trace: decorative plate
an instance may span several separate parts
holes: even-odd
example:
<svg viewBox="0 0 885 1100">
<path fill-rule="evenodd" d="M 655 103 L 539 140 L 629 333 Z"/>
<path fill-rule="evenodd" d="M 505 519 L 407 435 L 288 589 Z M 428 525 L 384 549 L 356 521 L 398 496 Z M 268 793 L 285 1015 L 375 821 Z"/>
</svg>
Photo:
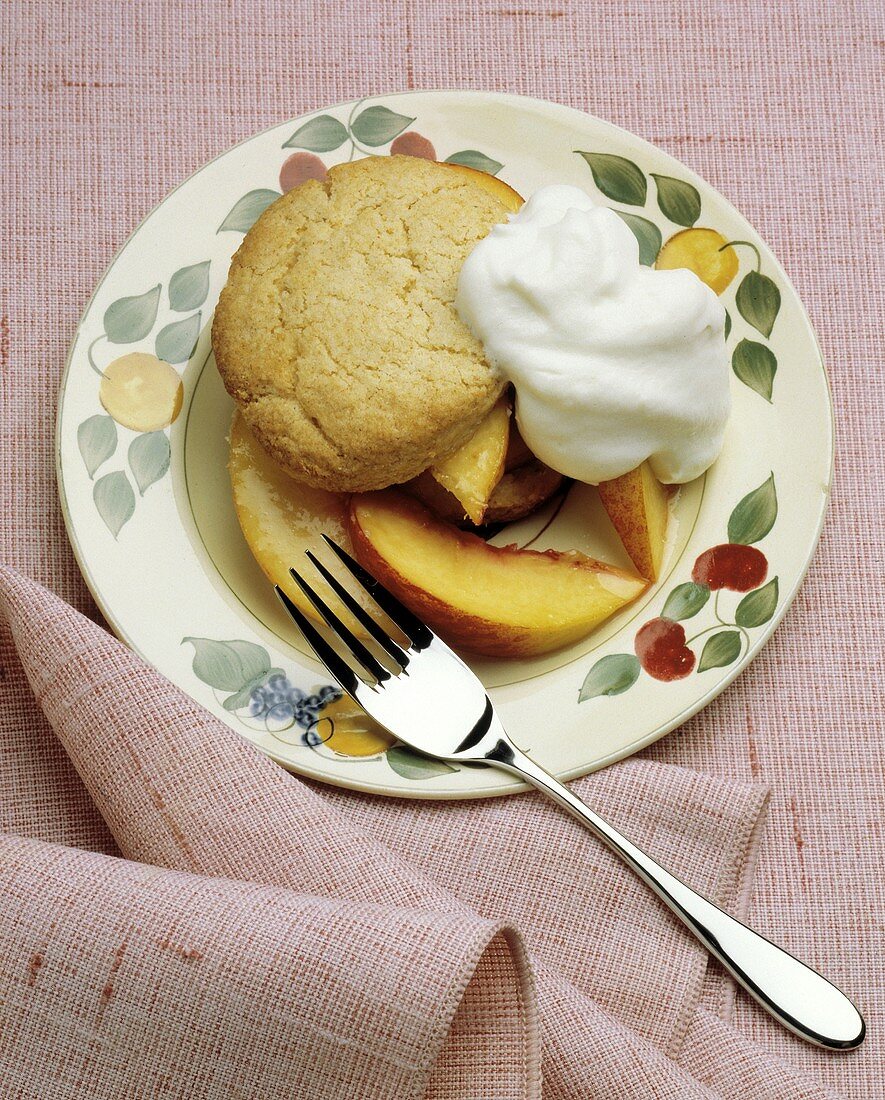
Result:
<svg viewBox="0 0 885 1100">
<path fill-rule="evenodd" d="M 616 210 L 637 236 L 643 263 L 692 267 L 720 294 L 727 310 L 734 407 L 722 456 L 704 478 L 680 490 L 674 501 L 667 558 L 659 583 L 579 645 L 534 661 L 473 661 L 511 735 L 546 767 L 567 779 L 631 754 L 676 727 L 722 691 L 755 656 L 791 603 L 813 554 L 828 499 L 833 451 L 831 408 L 825 371 L 806 314 L 779 264 L 746 221 L 715 191 L 673 158 L 625 131 L 564 106 L 509 95 L 457 92 L 414 92 L 339 105 L 270 129 L 225 152 L 178 187 L 139 226 L 109 268 L 82 317 L 64 374 L 58 413 L 57 464 L 62 505 L 74 551 L 98 605 L 118 635 L 191 697 L 286 767 L 321 780 L 373 792 L 420 797 L 486 796 L 520 789 L 502 773 L 433 763 L 394 743 L 341 696 L 297 636 L 245 545 L 233 509 L 226 470 L 227 438 L 232 408 L 213 363 L 209 335 L 212 312 L 233 254 L 252 222 L 280 193 L 346 159 L 399 152 L 466 164 L 498 175 L 525 196 L 551 181 L 577 185 Z M 580 549 L 619 564 L 629 564 L 593 489 L 578 485 L 565 500 L 498 535 L 496 541 Z"/>
</svg>

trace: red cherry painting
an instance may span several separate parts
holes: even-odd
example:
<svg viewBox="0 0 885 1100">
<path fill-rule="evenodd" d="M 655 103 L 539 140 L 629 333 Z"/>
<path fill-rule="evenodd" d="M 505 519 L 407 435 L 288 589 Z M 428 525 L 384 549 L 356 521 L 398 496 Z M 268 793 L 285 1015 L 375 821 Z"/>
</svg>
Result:
<svg viewBox="0 0 885 1100">
<path fill-rule="evenodd" d="M 712 590 L 726 589 L 738 592 L 747 592 L 760 586 L 767 576 L 768 564 L 765 555 L 753 546 L 731 543 L 716 546 L 702 553 L 696 560 L 691 579 L 697 584 L 704 584 Z"/>
<path fill-rule="evenodd" d="M 327 170 L 322 160 L 314 154 L 305 152 L 296 152 L 283 163 L 280 173 L 279 181 L 281 190 L 285 193 L 291 190 L 310 179 L 321 181 L 326 178 Z"/>
<path fill-rule="evenodd" d="M 684 678 L 690 674 L 694 668 L 696 660 L 695 654 L 686 646 L 686 636 L 684 628 L 677 622 L 659 616 L 647 622 L 637 633 L 634 644 L 635 652 L 643 669 L 652 677 L 661 681 L 671 681 Z"/>
<path fill-rule="evenodd" d="M 391 155 L 405 155 L 432 160 L 437 160 L 435 148 L 429 140 L 417 132 L 408 131 L 395 138 L 391 145 L 390 151 Z"/>
</svg>

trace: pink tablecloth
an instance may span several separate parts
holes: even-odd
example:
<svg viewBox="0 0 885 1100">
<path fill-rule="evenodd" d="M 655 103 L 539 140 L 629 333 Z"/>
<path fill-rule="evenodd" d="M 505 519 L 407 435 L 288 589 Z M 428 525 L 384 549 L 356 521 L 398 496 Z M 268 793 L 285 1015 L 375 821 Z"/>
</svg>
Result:
<svg viewBox="0 0 885 1100">
<path fill-rule="evenodd" d="M 882 694 L 885 380 L 880 333 L 885 307 L 881 271 L 885 29 L 881 3 L 847 3 L 536 2 L 281 3 L 48 2 L 19 0 L 0 13 L 4 188 L 0 226 L 6 257 L 0 292 L 0 336 L 3 559 L 89 613 L 92 608 L 67 544 L 56 500 L 51 450 L 55 389 L 79 313 L 101 273 L 130 230 L 168 190 L 208 158 L 255 130 L 327 103 L 407 87 L 472 87 L 521 92 L 558 100 L 614 121 L 677 155 L 731 199 L 775 249 L 811 313 L 829 367 L 838 418 L 837 481 L 822 545 L 799 599 L 763 655 L 719 701 L 644 756 L 728 779 L 767 782 L 773 791 L 749 912 L 750 921 L 855 993 L 867 1016 L 871 1036 L 861 1051 L 841 1058 L 819 1054 L 774 1027 L 743 997 L 723 1001 L 724 983 L 708 979 L 709 1024 L 695 1023 L 680 1057 L 684 1065 L 717 1041 L 714 1014 L 724 1015 L 749 1041 L 847 1097 L 881 1097 L 885 1066 L 880 1031 L 885 1021 Z M 3 829 L 106 851 L 115 850 L 59 748 L 46 745 L 36 774 L 4 790 Z M 56 828 L 48 797 L 62 792 L 93 824 L 75 836 Z M 383 833 L 383 814 L 374 803 L 344 793 L 333 800 L 341 812 Z M 2 746 L 3 778 L 22 775 L 12 748 Z"/>
</svg>

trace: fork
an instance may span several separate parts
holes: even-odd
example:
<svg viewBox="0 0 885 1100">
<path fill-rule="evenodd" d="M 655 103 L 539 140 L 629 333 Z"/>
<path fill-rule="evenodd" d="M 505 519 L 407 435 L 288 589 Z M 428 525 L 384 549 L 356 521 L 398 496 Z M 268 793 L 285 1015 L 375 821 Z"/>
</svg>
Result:
<svg viewBox="0 0 885 1100">
<path fill-rule="evenodd" d="M 345 692 L 391 735 L 425 755 L 446 761 L 498 767 L 530 783 L 575 817 L 612 850 L 650 887 L 737 981 L 770 1014 L 793 1033 L 814 1044 L 831 1049 L 853 1049 L 864 1040 L 865 1022 L 851 1000 L 824 977 L 714 905 L 654 861 L 515 745 L 507 735 L 480 680 L 434 632 L 334 541 L 324 535 L 324 540 L 350 574 L 406 639 L 401 645 L 309 549 L 306 555 L 341 603 L 378 647 L 376 653 L 351 631 L 294 567 L 289 573 L 348 655 L 344 658 L 278 585 L 275 591 L 318 658 Z"/>
</svg>

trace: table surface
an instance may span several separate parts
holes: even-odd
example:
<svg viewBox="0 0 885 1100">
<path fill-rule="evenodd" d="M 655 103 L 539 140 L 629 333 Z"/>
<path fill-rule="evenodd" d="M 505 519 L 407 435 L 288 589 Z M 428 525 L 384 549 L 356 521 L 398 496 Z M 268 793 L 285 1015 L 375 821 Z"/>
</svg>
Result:
<svg viewBox="0 0 885 1100">
<path fill-rule="evenodd" d="M 89 612 L 92 605 L 70 554 L 55 496 L 52 439 L 57 382 L 80 313 L 100 275 L 135 224 L 174 186 L 208 159 L 258 129 L 340 100 L 409 88 L 460 87 L 523 93 L 562 102 L 615 122 L 669 151 L 711 182 L 749 218 L 778 255 L 808 308 L 828 365 L 837 416 L 836 476 L 831 508 L 817 557 L 795 604 L 761 656 L 721 698 L 645 755 L 712 773 L 771 784 L 773 797 L 757 871 L 750 921 L 850 990 L 865 1010 L 871 1032 L 863 1049 L 845 1057 L 824 1056 L 771 1029 L 744 997 L 736 998 L 731 1019 L 747 1036 L 849 1097 L 880 1096 L 885 1060 L 879 1033 L 885 1020 L 885 872 L 882 710 L 885 377 L 880 332 L 885 303 L 881 281 L 885 10 L 880 3 L 645 2 L 435 0 L 341 3 L 198 1 L 180 7 L 153 0 L 130 6 L 99 0 L 67 5 L 21 0 L 0 13 L 5 191 L 0 224 L 8 258 L 0 289 L 3 481 L 3 558 Z"/>
</svg>

